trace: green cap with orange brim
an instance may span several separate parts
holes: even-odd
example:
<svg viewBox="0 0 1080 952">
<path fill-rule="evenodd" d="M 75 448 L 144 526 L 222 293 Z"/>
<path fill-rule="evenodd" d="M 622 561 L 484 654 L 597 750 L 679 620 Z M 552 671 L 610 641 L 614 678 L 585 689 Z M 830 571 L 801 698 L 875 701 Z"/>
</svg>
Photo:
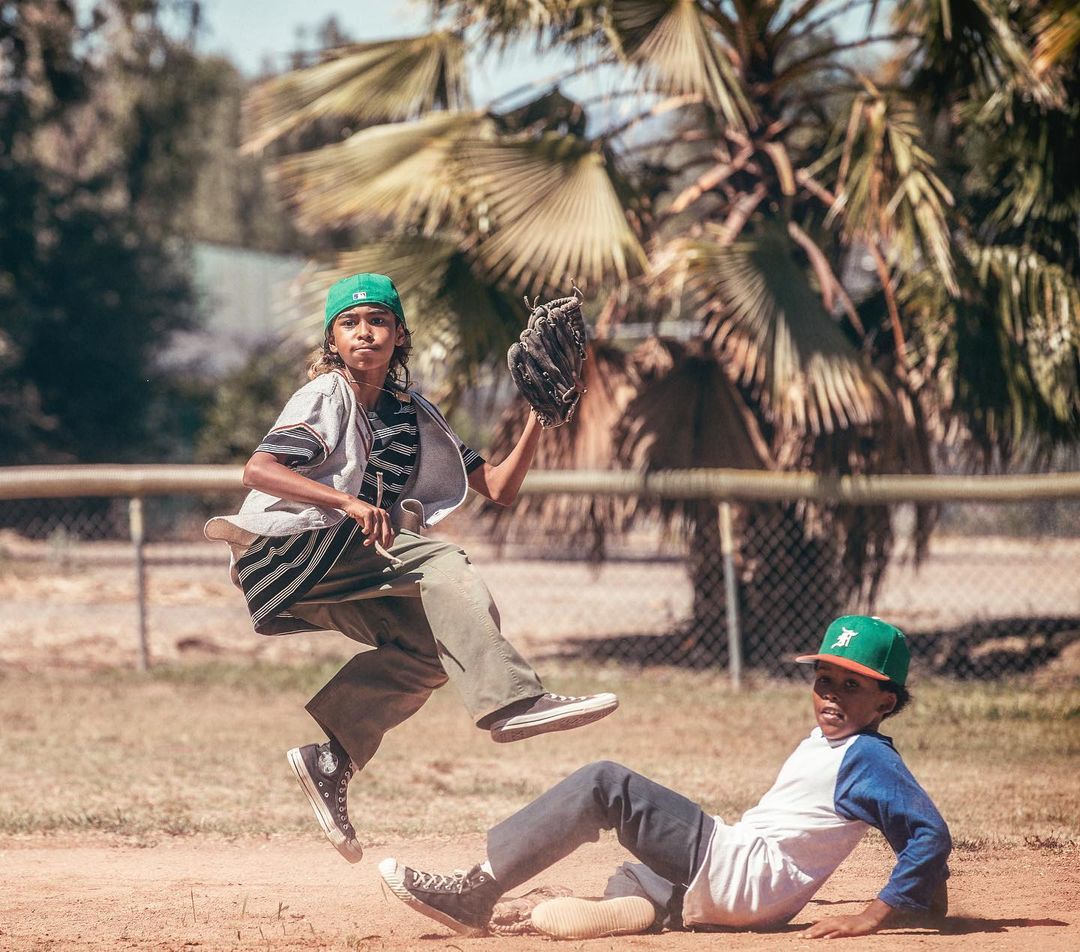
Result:
<svg viewBox="0 0 1080 952">
<path fill-rule="evenodd" d="M 795 660 L 800 663 L 827 662 L 877 680 L 890 681 L 902 686 L 906 682 L 910 660 L 910 650 L 903 632 L 898 628 L 876 617 L 857 615 L 847 615 L 836 619 L 827 628 L 819 650 L 816 654 L 799 656 Z"/>
</svg>

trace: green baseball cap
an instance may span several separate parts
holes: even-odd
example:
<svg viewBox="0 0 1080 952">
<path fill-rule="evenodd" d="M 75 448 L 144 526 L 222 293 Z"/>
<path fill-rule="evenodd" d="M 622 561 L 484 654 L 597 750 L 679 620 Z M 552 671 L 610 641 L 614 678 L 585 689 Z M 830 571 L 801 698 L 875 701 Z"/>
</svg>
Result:
<svg viewBox="0 0 1080 952">
<path fill-rule="evenodd" d="M 827 628 L 818 653 L 796 657 L 799 663 L 828 662 L 866 676 L 883 681 L 889 680 L 901 685 L 905 683 L 910 661 L 910 650 L 903 632 L 896 627 L 876 617 L 857 615 L 847 615 L 836 619 Z"/>
<path fill-rule="evenodd" d="M 392 312 L 402 324 L 405 324 L 405 317 L 398 292 L 392 280 L 386 275 L 371 273 L 360 273 L 341 279 L 331 286 L 327 295 L 324 322 L 324 332 L 328 330 L 334 318 L 349 308 L 365 305 L 382 307 Z"/>
</svg>

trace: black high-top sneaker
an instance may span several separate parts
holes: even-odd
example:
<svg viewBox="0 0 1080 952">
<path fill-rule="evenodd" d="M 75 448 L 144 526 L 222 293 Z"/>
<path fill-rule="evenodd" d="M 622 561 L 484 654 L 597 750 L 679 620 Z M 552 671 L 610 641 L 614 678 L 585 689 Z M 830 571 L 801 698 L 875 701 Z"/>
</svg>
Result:
<svg viewBox="0 0 1080 952">
<path fill-rule="evenodd" d="M 428 873 L 400 865 L 395 859 L 387 858 L 380 863 L 379 872 L 394 894 L 413 909 L 464 935 L 474 935 L 485 931 L 495 905 L 502 893 L 501 885 L 477 865 L 467 872 L 459 871 L 447 876 Z"/>
<path fill-rule="evenodd" d="M 347 787 L 355 771 L 348 757 L 335 751 L 330 743 L 319 745 L 311 744 L 289 750 L 287 757 L 301 787 L 308 799 L 317 820 L 326 836 L 344 858 L 353 864 L 361 860 L 363 851 L 349 818 L 347 803 Z"/>
</svg>

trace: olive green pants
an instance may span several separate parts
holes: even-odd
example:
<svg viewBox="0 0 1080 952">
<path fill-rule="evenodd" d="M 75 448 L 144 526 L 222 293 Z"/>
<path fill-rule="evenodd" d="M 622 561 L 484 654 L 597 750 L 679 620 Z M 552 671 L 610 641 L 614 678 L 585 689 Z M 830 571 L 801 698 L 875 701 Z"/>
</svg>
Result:
<svg viewBox="0 0 1080 952">
<path fill-rule="evenodd" d="M 486 726 L 496 712 L 514 702 L 538 696 L 545 691 L 536 673 L 501 634 L 498 611 L 484 582 L 461 548 L 401 529 L 389 551 L 402 563 L 395 566 L 371 547 L 363 547 L 360 532 L 325 578 L 289 609 L 290 613 L 324 629 L 336 630 L 372 648 L 356 654 L 310 701 L 306 708 L 326 733 L 340 742 L 360 770 L 376 752 L 386 731 L 403 722 L 421 707 L 434 689 L 451 680 L 477 726 Z"/>
</svg>

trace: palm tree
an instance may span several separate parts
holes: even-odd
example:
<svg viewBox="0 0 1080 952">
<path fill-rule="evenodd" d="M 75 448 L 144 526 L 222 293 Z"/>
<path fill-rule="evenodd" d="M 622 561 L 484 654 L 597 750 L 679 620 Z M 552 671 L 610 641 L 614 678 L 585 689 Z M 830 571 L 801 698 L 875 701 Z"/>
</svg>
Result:
<svg viewBox="0 0 1080 952">
<path fill-rule="evenodd" d="M 930 47 L 904 77 L 932 133 L 931 144 L 958 197 L 949 223 L 960 288 L 947 294 L 931 274 L 907 276 L 903 288 L 911 333 L 919 354 L 917 370 L 947 426 L 957 427 L 968 456 L 989 465 L 1031 456 L 1045 460 L 1060 447 L 1074 445 L 1080 432 L 1077 332 L 1080 319 L 1080 170 L 1074 157 L 1080 144 L 1080 57 L 1065 28 L 1077 26 L 1076 13 L 1063 4 L 995 4 L 979 0 L 907 7 L 902 14 L 906 27 L 941 38 L 941 49 Z"/>
<path fill-rule="evenodd" d="M 593 383 L 574 424 L 545 442 L 541 464 L 568 468 L 720 466 L 814 469 L 835 473 L 927 471 L 946 427 L 963 435 L 985 463 L 1075 441 L 1080 423 L 1076 155 L 1076 49 L 1033 4 L 994 0 L 515 0 L 431 0 L 433 29 L 428 35 L 331 49 L 317 65 L 263 82 L 249 97 L 250 147 L 288 150 L 332 129 L 338 140 L 284 156 L 275 173 L 303 225 L 364 246 L 324 265 L 326 273 L 362 267 L 392 271 L 448 364 L 442 381 L 451 397 L 497 363 L 524 320 L 514 294 L 558 294 L 574 279 L 594 301 Z M 852 596 L 871 597 L 891 552 L 892 519 L 881 509 L 745 506 L 740 571 L 746 588 L 750 631 L 783 631 L 797 644 Z M 676 642 L 685 650 L 722 656 L 715 507 L 643 500 L 622 503 L 550 498 L 522 507 L 575 532 L 601 554 L 605 537 L 643 519 L 662 519 L 689 537 L 697 594 L 694 617 Z M 468 47 L 495 51 L 525 39 L 576 58 L 573 66 L 541 88 L 476 107 L 470 99 L 464 65 Z M 651 337 L 631 352 L 618 333 L 628 323 L 652 325 Z M 766 522 L 785 540 L 788 569 L 764 546 Z M 788 646 L 782 639 L 750 647 L 761 662 Z M 934 514 L 921 509 L 914 537 L 924 545 Z M 795 587 L 798 603 L 777 606 L 780 583 Z M 521 417 L 517 407 L 496 436 L 506 440 Z M 586 95 L 569 95 L 581 76 L 592 77 Z"/>
</svg>

